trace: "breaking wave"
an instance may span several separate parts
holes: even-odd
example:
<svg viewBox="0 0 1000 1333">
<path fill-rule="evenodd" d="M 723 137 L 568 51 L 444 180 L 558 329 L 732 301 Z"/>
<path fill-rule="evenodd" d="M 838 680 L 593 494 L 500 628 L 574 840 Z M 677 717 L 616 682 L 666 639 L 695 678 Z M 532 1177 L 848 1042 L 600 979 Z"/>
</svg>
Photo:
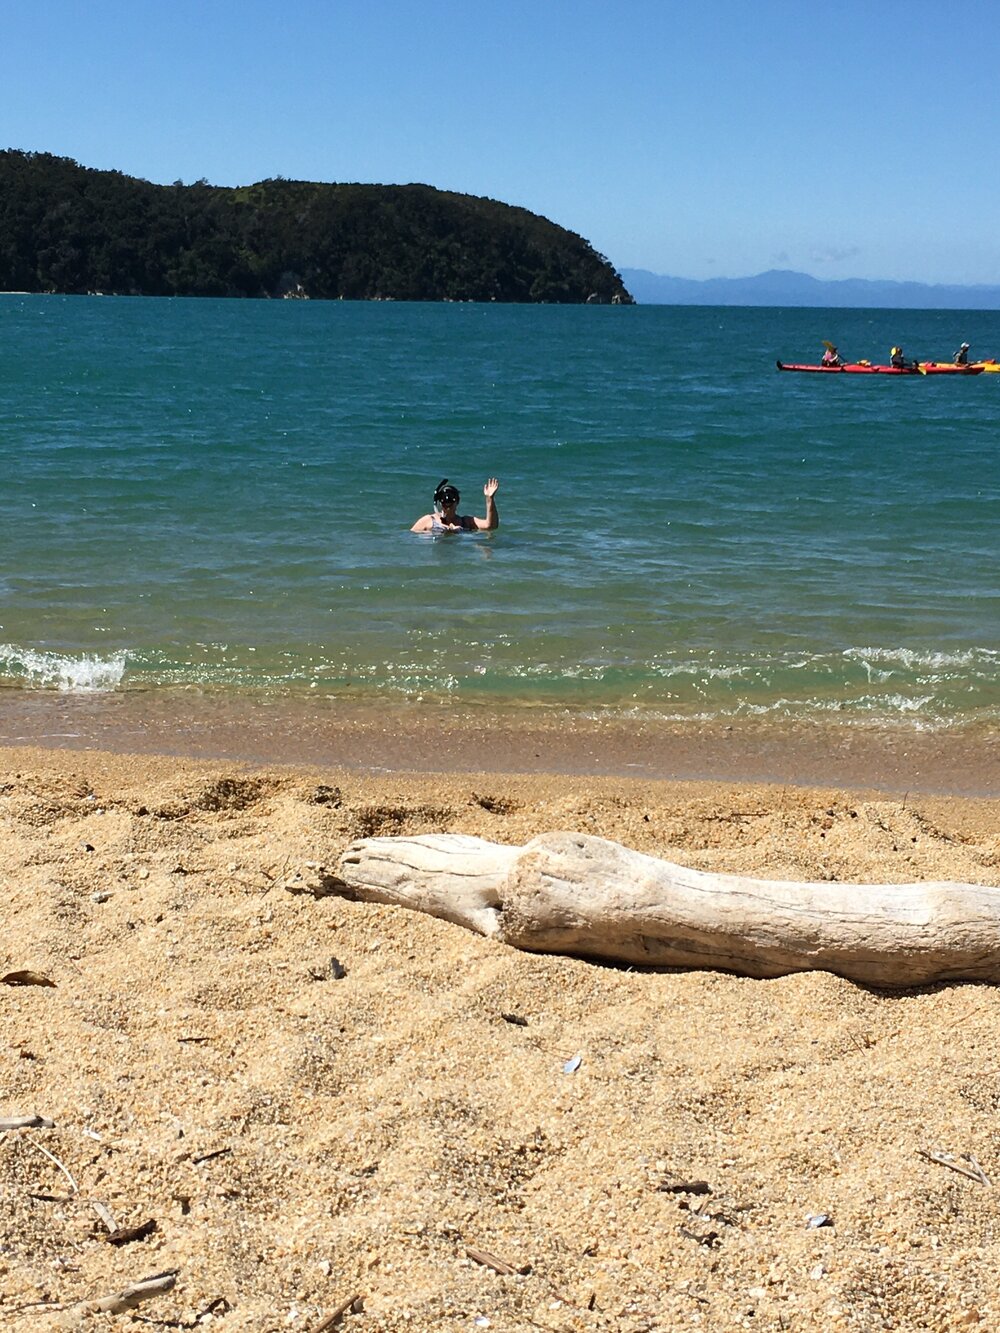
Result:
<svg viewBox="0 0 1000 1333">
<path fill-rule="evenodd" d="M 105 658 L 95 654 L 64 654 L 21 648 L 8 644 L 0 644 L 0 677 L 5 677 L 11 682 L 30 689 L 53 689 L 68 693 L 105 693 L 119 688 L 125 673 L 127 661 L 125 653 L 115 653 Z"/>
</svg>

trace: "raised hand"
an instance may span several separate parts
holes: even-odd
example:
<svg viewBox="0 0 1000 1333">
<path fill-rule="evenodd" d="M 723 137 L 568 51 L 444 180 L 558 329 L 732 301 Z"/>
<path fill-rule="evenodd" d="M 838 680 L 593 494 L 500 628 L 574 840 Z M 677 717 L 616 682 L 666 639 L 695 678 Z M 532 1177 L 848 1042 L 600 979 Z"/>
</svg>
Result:
<svg viewBox="0 0 1000 1333">
<path fill-rule="evenodd" d="M 496 493 L 499 487 L 499 482 L 497 478 L 493 477 L 488 479 L 483 489 L 487 499 L 492 498 Z"/>
</svg>

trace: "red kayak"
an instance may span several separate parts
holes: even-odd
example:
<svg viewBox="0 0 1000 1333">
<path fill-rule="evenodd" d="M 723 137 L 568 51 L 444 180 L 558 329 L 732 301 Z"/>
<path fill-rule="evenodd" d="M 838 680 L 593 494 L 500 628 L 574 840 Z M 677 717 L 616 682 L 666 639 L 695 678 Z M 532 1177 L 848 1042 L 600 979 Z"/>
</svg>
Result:
<svg viewBox="0 0 1000 1333">
<path fill-rule="evenodd" d="M 838 366 L 826 366 L 819 364 L 794 364 L 782 363 L 779 359 L 776 363 L 778 370 L 812 373 L 830 374 L 835 373 L 901 375 L 917 375 L 924 372 L 915 367 L 896 367 L 889 365 L 875 365 L 863 363 L 849 363 Z"/>
</svg>

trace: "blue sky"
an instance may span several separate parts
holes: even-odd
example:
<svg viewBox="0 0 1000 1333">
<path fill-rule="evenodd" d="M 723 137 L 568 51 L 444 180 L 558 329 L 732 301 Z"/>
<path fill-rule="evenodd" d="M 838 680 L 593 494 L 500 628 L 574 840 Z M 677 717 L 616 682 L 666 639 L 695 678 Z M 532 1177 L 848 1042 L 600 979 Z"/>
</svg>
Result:
<svg viewBox="0 0 1000 1333">
<path fill-rule="evenodd" d="M 850 0 L 820 6 L 797 0 L 658 0 L 286 0 L 31 0 L 0 0 L 4 66 L 0 92 L 0 147 L 48 151 L 159 182 L 200 179 L 231 186 L 277 175 L 314 181 L 423 182 L 522 205 L 584 235 L 616 265 L 687 277 L 743 276 L 774 267 L 798 269 L 822 278 L 857 277 L 1000 284 L 1000 5 L 982 0 L 949 7 L 920 0 L 886 6 Z"/>
</svg>

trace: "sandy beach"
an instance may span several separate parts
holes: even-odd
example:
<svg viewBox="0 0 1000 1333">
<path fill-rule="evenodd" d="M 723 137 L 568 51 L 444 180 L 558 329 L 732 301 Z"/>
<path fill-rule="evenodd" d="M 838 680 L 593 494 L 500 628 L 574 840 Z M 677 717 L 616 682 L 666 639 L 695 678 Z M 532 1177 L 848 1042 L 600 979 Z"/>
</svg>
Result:
<svg viewBox="0 0 1000 1333">
<path fill-rule="evenodd" d="M 996 1326 L 1000 1312 L 993 1274 L 1000 1258 L 998 992 L 988 985 L 949 985 L 890 995 L 817 972 L 764 982 L 711 972 L 647 973 L 519 952 L 417 914 L 291 891 L 305 862 L 330 866 L 356 836 L 449 830 L 516 844 L 549 829 L 585 830 L 694 867 L 780 878 L 889 882 L 950 878 L 1000 887 L 1000 799 L 884 790 L 535 773 L 386 771 L 31 747 L 0 750 L 4 919 L 0 963 L 1 1119 L 39 1114 L 55 1127 L 9 1129 L 0 1140 L 0 1309 L 6 1329 L 135 1327 L 132 1314 L 93 1314 L 85 1306 L 153 1274 L 177 1271 L 173 1289 L 141 1306 L 148 1327 L 242 1330 L 400 1330 L 937 1329 Z"/>
</svg>

